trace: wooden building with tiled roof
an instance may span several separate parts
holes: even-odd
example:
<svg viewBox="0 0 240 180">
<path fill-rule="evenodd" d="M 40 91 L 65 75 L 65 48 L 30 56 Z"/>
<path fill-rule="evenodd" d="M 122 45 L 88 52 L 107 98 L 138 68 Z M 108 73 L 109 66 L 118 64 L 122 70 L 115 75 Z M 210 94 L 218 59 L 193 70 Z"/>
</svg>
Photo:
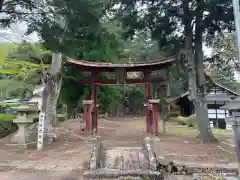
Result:
<svg viewBox="0 0 240 180">
<path fill-rule="evenodd" d="M 213 122 L 214 127 L 225 129 L 226 128 L 226 124 L 225 120 L 229 115 L 229 111 L 227 108 L 223 109 L 220 107 L 226 106 L 230 102 L 239 97 L 240 97 L 240 94 L 226 86 L 214 80 L 209 76 L 206 75 L 206 79 L 207 93 L 205 97 L 205 101 L 207 105 L 208 113 L 209 120 Z M 188 91 L 186 91 L 179 96 L 171 99 L 169 102 L 173 102 L 180 107 L 180 115 L 185 117 L 189 116 L 195 112 L 193 102 L 192 102 Z M 239 102 L 239 106 L 240 108 L 240 104 Z"/>
</svg>

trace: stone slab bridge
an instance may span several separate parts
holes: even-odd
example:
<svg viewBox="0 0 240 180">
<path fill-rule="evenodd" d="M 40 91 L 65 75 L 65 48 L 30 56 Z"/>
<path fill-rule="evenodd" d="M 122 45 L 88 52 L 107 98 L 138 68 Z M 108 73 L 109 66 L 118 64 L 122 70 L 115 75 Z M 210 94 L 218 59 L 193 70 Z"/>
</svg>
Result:
<svg viewBox="0 0 240 180">
<path fill-rule="evenodd" d="M 145 84 L 145 102 L 144 104 L 146 112 L 146 129 L 147 133 L 155 135 L 158 134 L 158 105 L 161 101 L 158 99 L 151 99 L 151 83 L 162 83 L 168 80 L 166 77 L 158 76 L 153 76 L 151 72 L 163 70 L 170 67 L 175 60 L 174 58 L 169 58 L 147 63 L 116 64 L 105 62 L 92 62 L 79 60 L 75 60 L 71 58 L 68 58 L 68 63 L 83 72 L 89 72 L 91 76 L 87 79 L 80 79 L 77 81 L 81 84 L 88 84 L 92 85 L 91 99 L 83 101 L 84 109 L 85 125 L 85 129 L 86 133 L 90 134 L 97 133 L 98 129 L 98 110 L 97 93 L 99 85 L 104 85 L 127 84 Z M 100 73 L 105 73 L 103 72 L 114 73 L 116 78 L 110 79 L 100 79 Z M 143 78 L 128 78 L 128 73 L 132 72 L 137 72 L 143 74 Z"/>
</svg>

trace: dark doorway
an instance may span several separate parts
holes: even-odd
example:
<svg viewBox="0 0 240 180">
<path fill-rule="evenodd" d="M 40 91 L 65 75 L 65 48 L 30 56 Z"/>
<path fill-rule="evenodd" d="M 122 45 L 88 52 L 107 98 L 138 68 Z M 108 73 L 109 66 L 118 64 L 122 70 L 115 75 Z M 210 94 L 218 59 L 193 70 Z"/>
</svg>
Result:
<svg viewBox="0 0 240 180">
<path fill-rule="evenodd" d="M 193 103 L 189 98 L 187 95 L 182 97 L 181 97 L 177 100 L 176 105 L 180 106 L 180 115 L 184 117 L 187 117 L 193 114 L 194 112 L 194 107 Z"/>
</svg>

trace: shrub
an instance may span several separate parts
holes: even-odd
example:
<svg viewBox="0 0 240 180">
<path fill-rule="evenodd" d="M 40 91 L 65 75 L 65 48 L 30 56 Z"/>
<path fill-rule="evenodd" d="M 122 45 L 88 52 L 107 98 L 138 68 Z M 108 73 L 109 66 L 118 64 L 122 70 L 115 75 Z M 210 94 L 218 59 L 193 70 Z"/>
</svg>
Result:
<svg viewBox="0 0 240 180">
<path fill-rule="evenodd" d="M 177 122 L 178 124 L 182 125 L 186 125 L 187 124 L 185 119 L 182 117 L 178 119 Z"/>
<path fill-rule="evenodd" d="M 16 115 L 10 114 L 6 114 L 0 113 L 0 121 L 10 121 L 16 118 Z"/>
<path fill-rule="evenodd" d="M 61 122 L 65 120 L 65 118 L 64 114 L 57 114 L 57 120 Z M 34 114 L 29 117 L 33 118 L 34 122 L 38 122 L 39 118 L 39 114 Z"/>
<path fill-rule="evenodd" d="M 1 103 L 0 106 L 0 111 L 3 112 L 7 109 L 10 108 L 17 106 L 21 105 L 19 104 L 21 103 Z"/>
<path fill-rule="evenodd" d="M 15 115 L 11 114 L 4 114 L 0 113 L 0 138 L 4 137 L 14 132 L 17 132 L 15 131 L 19 128 L 18 127 L 14 122 L 13 124 L 13 119 L 17 118 L 16 117 Z"/>
<path fill-rule="evenodd" d="M 16 115 L 10 114 L 0 113 L 0 121 L 11 121 L 15 119 L 16 117 Z M 39 119 L 39 115 L 37 114 L 33 114 L 29 116 L 32 118 L 33 118 L 34 122 L 37 122 Z M 57 117 L 58 121 L 64 121 L 65 119 L 65 118 L 64 114 L 58 114 Z"/>
<path fill-rule="evenodd" d="M 173 112 L 171 112 L 170 117 L 178 117 L 179 116 L 179 112 L 177 111 Z"/>
<path fill-rule="evenodd" d="M 173 118 L 171 119 L 181 125 L 188 125 L 188 127 L 195 127 L 197 126 L 196 121 L 196 115 L 194 114 L 188 117 L 177 116 L 176 118 Z"/>
<path fill-rule="evenodd" d="M 197 125 L 196 119 L 196 115 L 194 114 L 186 118 L 186 120 L 188 127 L 196 127 Z"/>
<path fill-rule="evenodd" d="M 60 122 L 65 121 L 65 115 L 63 114 L 57 114 L 57 120 Z"/>
</svg>

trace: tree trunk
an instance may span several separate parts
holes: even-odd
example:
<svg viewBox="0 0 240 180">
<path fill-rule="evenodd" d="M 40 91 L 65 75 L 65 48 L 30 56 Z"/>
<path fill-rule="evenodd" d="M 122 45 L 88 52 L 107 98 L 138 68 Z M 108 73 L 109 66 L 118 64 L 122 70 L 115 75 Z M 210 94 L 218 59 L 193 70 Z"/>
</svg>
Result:
<svg viewBox="0 0 240 180">
<path fill-rule="evenodd" d="M 198 127 L 200 132 L 200 136 L 201 140 L 206 141 L 210 141 L 215 140 L 211 130 L 208 117 L 208 113 L 207 109 L 205 105 L 205 93 L 206 89 L 205 84 L 205 77 L 203 59 L 203 54 L 202 45 L 203 41 L 202 36 L 203 30 L 202 26 L 203 10 L 203 0 L 197 0 L 196 18 L 195 31 L 195 66 L 197 74 L 197 96 L 195 104 L 196 110 L 196 114 Z"/>
<path fill-rule="evenodd" d="M 167 77 L 168 81 L 166 89 L 166 95 L 167 99 L 169 99 L 171 95 L 171 70 L 169 67 L 167 70 Z M 169 102 L 167 105 L 167 112 L 165 120 L 164 118 L 164 122 L 163 126 L 164 124 L 163 130 L 164 128 L 164 135 L 165 133 L 165 129 L 166 121 L 168 121 L 170 117 L 171 111 L 171 106 Z"/>
<path fill-rule="evenodd" d="M 45 85 L 43 93 L 42 108 L 42 113 L 43 111 L 46 115 L 45 127 L 47 132 L 48 142 L 51 143 L 53 139 L 54 134 L 53 133 L 53 127 L 56 126 L 57 114 L 57 103 L 61 87 L 62 81 L 61 71 L 62 63 L 62 58 L 60 53 L 53 53 L 52 56 L 52 62 L 51 67 L 50 74 Z"/>
<path fill-rule="evenodd" d="M 0 0 L 0 13 L 3 9 L 2 10 L 3 6 L 4 0 Z"/>
<path fill-rule="evenodd" d="M 190 95 L 191 98 L 195 106 L 197 121 L 198 126 L 200 134 L 200 138 L 204 141 L 207 141 L 215 139 L 214 138 L 212 134 L 211 129 L 209 129 L 209 125 L 208 114 L 207 110 L 204 105 L 204 95 L 205 87 L 204 89 L 205 78 L 203 62 L 202 41 L 202 30 L 201 25 L 203 13 L 199 1 L 198 2 L 198 6 L 196 18 L 195 43 L 196 43 L 195 50 L 195 62 L 194 64 L 194 60 L 192 48 L 192 42 L 193 30 L 191 25 L 191 21 L 193 18 L 189 11 L 189 1 L 185 0 L 187 1 L 183 1 L 183 6 L 184 16 L 183 18 L 185 34 L 185 43 L 186 55 L 188 66 L 188 87 Z M 196 83 L 196 79 L 198 83 L 198 87 L 201 87 L 201 93 L 198 95 L 196 95 L 197 88 Z M 197 79 L 196 76 L 196 70 L 197 72 Z"/>
<path fill-rule="evenodd" d="M 192 15 L 190 15 L 189 8 L 189 0 L 185 0 L 184 2 L 183 0 L 183 8 L 184 16 L 183 20 L 184 24 L 185 43 L 186 57 L 187 61 L 186 64 L 188 64 L 188 88 L 190 96 L 194 103 L 196 96 L 196 73 L 194 63 L 193 53 L 192 48 L 192 36 L 193 36 L 191 23 L 192 17 Z"/>
<path fill-rule="evenodd" d="M 70 115 L 69 106 L 68 104 L 65 104 L 65 118 L 66 120 L 70 119 Z"/>
</svg>

